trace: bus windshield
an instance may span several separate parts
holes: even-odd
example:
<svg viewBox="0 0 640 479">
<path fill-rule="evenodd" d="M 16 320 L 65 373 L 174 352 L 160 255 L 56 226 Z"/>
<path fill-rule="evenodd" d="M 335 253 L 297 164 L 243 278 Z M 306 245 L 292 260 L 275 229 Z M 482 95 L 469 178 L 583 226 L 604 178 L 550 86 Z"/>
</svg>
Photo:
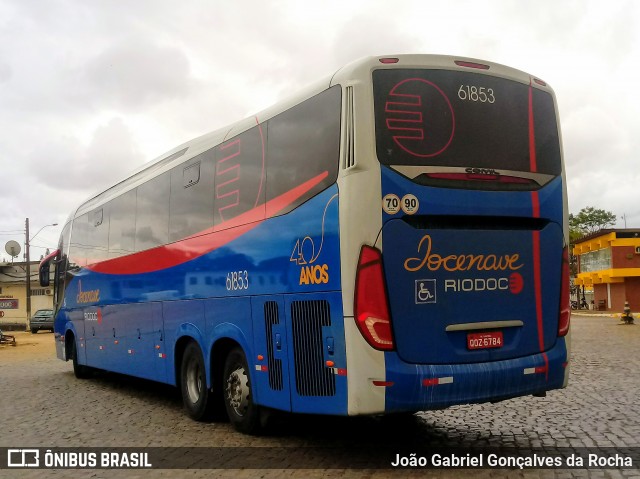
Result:
<svg viewBox="0 0 640 479">
<path fill-rule="evenodd" d="M 461 71 L 420 69 L 381 69 L 373 72 L 377 156 L 381 163 L 387 165 L 454 167 L 481 169 L 496 169 L 558 176 L 561 172 L 561 158 L 557 125 L 553 96 L 546 91 L 520 82 L 489 75 Z M 532 156 L 531 144 L 535 144 L 535 151 Z"/>
</svg>

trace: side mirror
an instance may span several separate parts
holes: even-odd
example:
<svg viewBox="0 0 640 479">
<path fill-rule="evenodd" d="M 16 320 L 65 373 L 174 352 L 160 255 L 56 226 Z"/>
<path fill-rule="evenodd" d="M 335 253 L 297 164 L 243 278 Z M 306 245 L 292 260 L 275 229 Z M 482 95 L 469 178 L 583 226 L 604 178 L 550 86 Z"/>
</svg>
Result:
<svg viewBox="0 0 640 479">
<path fill-rule="evenodd" d="M 39 280 L 40 286 L 44 287 L 48 287 L 50 284 L 50 264 L 49 262 L 45 264 L 41 264 L 39 268 Z"/>
<path fill-rule="evenodd" d="M 39 266 L 39 280 L 40 286 L 45 287 L 50 286 L 50 266 L 51 262 L 55 259 L 59 252 L 59 250 L 56 250 L 50 254 L 42 260 Z"/>
</svg>

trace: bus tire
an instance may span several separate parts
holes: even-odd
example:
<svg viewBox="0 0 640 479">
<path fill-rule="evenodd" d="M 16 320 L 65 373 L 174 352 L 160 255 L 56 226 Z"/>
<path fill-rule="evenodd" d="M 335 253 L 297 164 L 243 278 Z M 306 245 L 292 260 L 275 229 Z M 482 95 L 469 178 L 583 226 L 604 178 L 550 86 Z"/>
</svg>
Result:
<svg viewBox="0 0 640 479">
<path fill-rule="evenodd" d="M 78 363 L 78 356 L 76 342 L 74 337 L 72 337 L 70 346 L 71 348 L 71 358 L 75 377 L 79 379 L 88 379 L 91 375 L 92 369 L 89 367 Z"/>
<path fill-rule="evenodd" d="M 210 395 L 206 380 L 206 372 L 205 365 L 201 350 L 196 343 L 192 342 L 185 349 L 181 365 L 180 385 L 184 408 L 189 417 L 197 421 L 207 421 L 210 417 Z"/>
<path fill-rule="evenodd" d="M 260 409 L 253 401 L 253 396 L 250 379 L 246 358 L 243 352 L 240 348 L 235 348 L 229 354 L 226 359 L 223 377 L 223 393 L 225 406 L 230 421 L 237 431 L 248 434 L 257 434 L 261 431 Z"/>
</svg>

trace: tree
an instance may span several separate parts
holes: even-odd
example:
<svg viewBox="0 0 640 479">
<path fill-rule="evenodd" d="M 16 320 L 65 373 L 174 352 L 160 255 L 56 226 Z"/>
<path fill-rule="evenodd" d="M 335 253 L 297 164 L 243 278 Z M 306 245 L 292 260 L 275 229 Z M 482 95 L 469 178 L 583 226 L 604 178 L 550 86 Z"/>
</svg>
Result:
<svg viewBox="0 0 640 479">
<path fill-rule="evenodd" d="M 582 209 L 576 215 L 570 214 L 569 218 L 570 238 L 572 243 L 579 237 L 591 234 L 614 224 L 616 220 L 616 216 L 611 212 L 589 206 Z"/>
</svg>

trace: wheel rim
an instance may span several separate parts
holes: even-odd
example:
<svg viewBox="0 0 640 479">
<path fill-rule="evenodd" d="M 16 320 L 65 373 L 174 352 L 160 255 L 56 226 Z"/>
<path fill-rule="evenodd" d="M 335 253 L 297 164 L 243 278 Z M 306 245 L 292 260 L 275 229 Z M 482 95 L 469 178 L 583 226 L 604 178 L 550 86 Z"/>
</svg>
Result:
<svg viewBox="0 0 640 479">
<path fill-rule="evenodd" d="M 191 360 L 188 364 L 186 374 L 186 380 L 187 392 L 189 399 L 193 404 L 197 403 L 200 398 L 202 389 L 202 379 L 198 362 L 195 360 Z"/>
<path fill-rule="evenodd" d="M 248 379 L 246 372 L 242 366 L 238 366 L 228 377 L 226 385 L 226 395 L 229 404 L 238 416 L 244 416 L 248 408 L 249 404 L 250 388 L 249 390 Z"/>
</svg>

